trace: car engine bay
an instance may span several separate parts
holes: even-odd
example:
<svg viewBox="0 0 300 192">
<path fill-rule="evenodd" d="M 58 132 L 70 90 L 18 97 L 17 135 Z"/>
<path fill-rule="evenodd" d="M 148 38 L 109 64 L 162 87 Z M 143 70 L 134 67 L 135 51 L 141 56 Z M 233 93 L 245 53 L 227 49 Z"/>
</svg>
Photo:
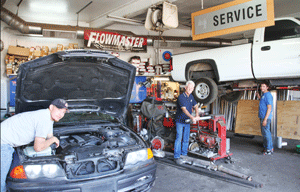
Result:
<svg viewBox="0 0 300 192">
<path fill-rule="evenodd" d="M 124 163 L 125 157 L 128 152 L 142 148 L 139 144 L 139 138 L 133 134 L 118 126 L 107 126 L 95 131 L 84 132 L 59 136 L 60 144 L 58 148 L 53 147 L 53 146 L 41 152 L 35 152 L 32 145 L 24 146 L 19 151 L 19 158 L 26 162 L 41 160 L 40 161 L 54 160 L 54 159 L 59 161 L 69 179 L 83 178 L 87 176 L 89 177 L 93 175 L 98 176 L 102 174 L 114 173 L 120 170 L 124 167 Z"/>
</svg>

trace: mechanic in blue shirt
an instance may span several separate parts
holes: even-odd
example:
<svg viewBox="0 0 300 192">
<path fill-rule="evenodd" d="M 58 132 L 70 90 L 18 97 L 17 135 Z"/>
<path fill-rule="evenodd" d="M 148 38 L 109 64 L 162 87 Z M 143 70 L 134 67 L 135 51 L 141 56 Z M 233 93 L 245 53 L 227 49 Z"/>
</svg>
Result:
<svg viewBox="0 0 300 192">
<path fill-rule="evenodd" d="M 176 132 L 177 130 L 176 138 L 174 146 L 174 158 L 176 163 L 178 164 L 182 164 L 184 159 L 182 158 L 187 155 L 189 142 L 190 126 L 190 119 L 194 123 L 200 119 L 199 115 L 198 106 L 196 101 L 191 93 L 193 92 L 195 85 L 193 81 L 188 81 L 186 84 L 185 88 L 185 92 L 178 97 L 177 102 L 177 110 L 175 118 L 176 124 Z M 194 108 L 196 116 L 195 117 L 191 115 L 192 113 L 192 109 Z"/>
<path fill-rule="evenodd" d="M 270 92 L 268 91 L 269 87 L 267 82 L 264 82 L 260 84 L 260 88 L 262 92 L 262 96 L 261 97 L 258 93 L 257 95 L 260 100 L 259 107 L 259 113 L 258 115 L 260 119 L 261 127 L 261 131 L 263 138 L 263 145 L 264 149 L 263 154 L 266 155 L 271 155 L 273 152 L 273 147 L 271 131 L 270 125 L 271 125 L 272 114 L 273 102 L 273 98 Z"/>
</svg>

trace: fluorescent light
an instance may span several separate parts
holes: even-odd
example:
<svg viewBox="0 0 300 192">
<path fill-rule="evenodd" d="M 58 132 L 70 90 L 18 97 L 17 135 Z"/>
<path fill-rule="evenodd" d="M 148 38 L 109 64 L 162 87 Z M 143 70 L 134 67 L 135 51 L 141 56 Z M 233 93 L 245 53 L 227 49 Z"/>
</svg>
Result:
<svg viewBox="0 0 300 192">
<path fill-rule="evenodd" d="M 107 19 L 110 20 L 123 23 L 135 25 L 144 25 L 144 23 L 140 21 L 126 18 L 125 17 L 121 17 L 109 15 L 107 15 Z"/>
<path fill-rule="evenodd" d="M 154 80 L 157 81 L 170 81 L 169 77 L 155 77 Z"/>
<path fill-rule="evenodd" d="M 19 34 L 16 36 L 23 36 L 36 37 L 43 37 L 43 35 L 41 34 Z"/>
<path fill-rule="evenodd" d="M 66 13 L 68 12 L 68 8 L 66 2 L 59 0 L 53 0 L 49 1 L 30 1 L 29 6 L 31 11 L 34 12 L 41 12 L 46 13 L 44 12 L 59 13 Z"/>
</svg>

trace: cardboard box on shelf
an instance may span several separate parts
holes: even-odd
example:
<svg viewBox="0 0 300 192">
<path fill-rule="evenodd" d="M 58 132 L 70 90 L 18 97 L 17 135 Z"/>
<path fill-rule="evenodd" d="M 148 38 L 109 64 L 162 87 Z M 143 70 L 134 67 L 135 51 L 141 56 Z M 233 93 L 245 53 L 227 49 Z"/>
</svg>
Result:
<svg viewBox="0 0 300 192">
<path fill-rule="evenodd" d="M 55 48 L 51 48 L 51 53 L 50 51 L 51 54 L 56 52 L 56 49 Z"/>
<path fill-rule="evenodd" d="M 12 75 L 13 73 L 12 69 L 6 69 L 6 74 L 8 75 Z"/>
<path fill-rule="evenodd" d="M 8 64 L 9 62 L 9 57 L 10 59 L 9 55 L 6 55 L 5 58 L 5 64 Z"/>
<path fill-rule="evenodd" d="M 10 63 L 6 65 L 6 69 L 12 69 L 12 63 Z"/>
<path fill-rule="evenodd" d="M 74 49 L 74 47 L 72 43 L 69 43 L 69 46 L 66 48 L 70 49 Z"/>
<path fill-rule="evenodd" d="M 68 49 L 78 49 L 78 43 L 69 43 L 69 45 Z"/>
<path fill-rule="evenodd" d="M 36 48 L 32 47 L 29 49 L 29 57 L 32 56 L 33 56 L 35 49 Z"/>
<path fill-rule="evenodd" d="M 49 47 L 47 46 L 42 46 L 41 55 L 41 56 L 45 56 L 48 55 L 49 51 Z"/>
<path fill-rule="evenodd" d="M 29 48 L 18 47 L 10 45 L 7 52 L 8 54 L 13 55 L 28 56 L 29 56 Z"/>
<path fill-rule="evenodd" d="M 9 60 L 8 63 L 11 64 L 14 62 L 15 58 L 15 56 L 9 56 Z"/>
<path fill-rule="evenodd" d="M 6 74 L 9 75 L 13 74 L 12 65 L 11 63 L 10 63 L 6 65 Z"/>
<path fill-rule="evenodd" d="M 58 52 L 59 51 L 63 51 L 64 50 L 64 46 L 61 44 L 57 44 L 57 48 L 56 51 Z"/>
<path fill-rule="evenodd" d="M 39 50 L 34 50 L 33 54 L 35 58 L 36 57 L 40 57 L 41 55 L 41 51 Z"/>
</svg>

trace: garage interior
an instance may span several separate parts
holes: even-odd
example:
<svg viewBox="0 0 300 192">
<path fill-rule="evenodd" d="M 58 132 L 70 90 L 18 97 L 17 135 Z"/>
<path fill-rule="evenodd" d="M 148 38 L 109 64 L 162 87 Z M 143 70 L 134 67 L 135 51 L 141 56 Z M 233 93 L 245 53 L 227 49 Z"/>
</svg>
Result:
<svg viewBox="0 0 300 192">
<path fill-rule="evenodd" d="M 174 81 L 171 74 L 172 68 L 170 64 L 171 56 L 222 47 L 228 47 L 253 41 L 254 29 L 196 40 L 192 39 L 192 13 L 231 2 L 230 0 L 169 0 L 168 3 L 176 6 L 178 14 L 178 28 L 147 30 L 145 26 L 148 8 L 163 4 L 162 0 L 121 0 L 99 1 L 83 0 L 79 1 L 63 0 L 41 1 L 35 0 L 1 0 L 1 121 L 14 115 L 16 82 L 18 68 L 22 63 L 61 51 L 76 49 L 91 49 L 105 51 L 135 66 L 137 70 L 127 115 L 127 124 L 146 141 L 152 149 L 158 166 L 155 183 L 151 191 L 158 192 L 227 191 L 298 191 L 300 186 L 300 125 L 299 121 L 300 111 L 300 86 L 276 87 L 270 91 L 274 99 L 273 104 L 273 118 L 271 124 L 271 130 L 274 147 L 274 152 L 271 156 L 262 154 L 263 142 L 258 115 L 259 100 L 255 94 L 260 91 L 257 86 L 247 89 L 240 89 L 240 96 L 238 101 L 230 102 L 219 96 L 211 103 L 207 104 L 199 103 L 202 119 L 196 124 L 191 124 L 190 146 L 188 156 L 192 159 L 182 166 L 176 165 L 172 158 L 176 133 L 176 128 L 174 119 L 176 111 L 176 102 L 179 95 L 184 92 L 185 82 Z M 196 143 L 200 127 L 208 128 L 213 130 L 212 135 L 218 135 L 222 138 L 218 147 L 215 151 L 217 157 L 212 156 L 208 153 L 200 155 L 196 150 L 200 146 Z M 86 33 L 95 33 L 105 31 L 106 39 L 110 35 L 119 35 L 131 38 L 133 46 L 127 48 L 110 45 L 95 44 L 91 47 Z M 274 12 L 275 18 L 286 17 L 293 17 L 300 18 L 300 0 L 274 0 Z M 158 113 L 145 109 L 154 107 L 162 107 L 163 113 Z M 213 136 L 207 135 L 206 139 Z M 226 170 L 222 171 L 223 166 Z"/>
</svg>

